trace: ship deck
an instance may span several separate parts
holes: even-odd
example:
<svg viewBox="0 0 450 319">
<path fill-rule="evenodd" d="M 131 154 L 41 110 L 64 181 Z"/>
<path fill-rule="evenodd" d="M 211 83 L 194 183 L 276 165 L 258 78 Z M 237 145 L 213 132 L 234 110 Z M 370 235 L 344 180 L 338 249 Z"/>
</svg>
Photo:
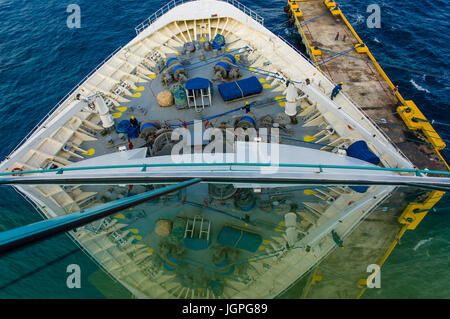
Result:
<svg viewBox="0 0 450 319">
<path fill-rule="evenodd" d="M 135 116 L 139 123 L 157 122 L 163 127 L 170 129 L 186 126 L 193 135 L 194 128 L 193 121 L 203 121 L 203 133 L 207 127 L 227 127 L 234 128 L 237 120 L 246 115 L 245 105 L 250 105 L 250 111 L 256 120 L 257 127 L 271 127 L 261 122 L 265 117 L 270 116 L 269 124 L 277 122 L 277 116 L 281 116 L 282 121 L 287 119 L 284 113 L 284 87 L 280 85 L 271 85 L 272 78 L 265 77 L 245 69 L 240 69 L 241 75 L 240 79 L 245 79 L 256 75 L 263 87 L 263 91 L 259 94 L 240 99 L 225 102 L 218 92 L 218 85 L 230 81 L 212 81 L 214 74 L 214 66 L 226 52 L 236 52 L 243 51 L 239 48 L 244 46 L 245 42 L 238 39 L 232 42 L 241 42 L 238 49 L 236 44 L 228 46 L 221 52 L 196 52 L 186 56 L 180 55 L 184 47 L 174 48 L 179 50 L 179 54 L 168 55 L 167 59 L 178 58 L 188 65 L 189 78 L 202 78 L 210 80 L 213 84 L 211 105 L 204 108 L 198 107 L 198 112 L 194 106 L 182 108 L 176 106 L 162 107 L 158 104 L 157 95 L 163 91 L 167 91 L 174 82 L 167 86 L 162 83 L 162 73 L 158 74 L 148 82 L 137 83 L 138 88 L 132 96 L 125 96 L 130 101 L 122 103 L 111 111 L 115 118 L 116 128 L 120 122 L 130 120 L 131 116 Z M 289 124 L 287 129 L 284 124 L 280 123 L 280 143 L 319 149 L 323 148 L 324 143 L 308 142 L 308 137 L 318 134 L 322 129 L 317 126 L 304 126 L 305 121 L 298 117 L 298 124 Z M 109 130 L 106 135 L 95 134 L 96 141 L 85 141 L 80 147 L 86 150 L 96 150 L 90 152 L 91 156 L 99 156 L 116 152 L 122 147 L 129 147 L 129 141 L 120 137 L 116 130 Z M 149 146 L 144 139 L 138 137 L 131 140 L 134 148 Z M 84 158 L 70 157 L 69 161 L 76 162 L 86 159 Z M 206 139 L 202 143 L 209 143 Z M 192 64 L 194 68 L 189 68 Z"/>
</svg>

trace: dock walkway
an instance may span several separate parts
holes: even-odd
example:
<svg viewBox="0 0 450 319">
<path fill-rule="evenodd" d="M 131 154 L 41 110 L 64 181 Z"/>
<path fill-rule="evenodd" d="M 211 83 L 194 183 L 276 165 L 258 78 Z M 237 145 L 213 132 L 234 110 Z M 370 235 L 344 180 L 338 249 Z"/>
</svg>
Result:
<svg viewBox="0 0 450 319">
<path fill-rule="evenodd" d="M 291 22 L 297 29 L 308 54 L 315 65 L 335 83 L 343 82 L 343 93 L 348 97 L 381 128 L 391 140 L 411 161 L 418 168 L 446 171 L 450 168 L 440 153 L 447 146 L 413 101 L 406 101 L 375 59 L 371 52 L 347 20 L 337 4 L 330 0 L 288 0 L 288 5 L 285 10 Z M 416 202 L 408 203 L 402 192 L 397 193 L 375 210 L 344 240 L 345 250 L 336 249 L 311 272 L 308 278 L 302 278 L 280 297 L 285 298 L 348 298 L 361 297 L 365 290 L 366 267 L 371 264 L 382 266 L 407 230 L 414 230 L 432 207 L 440 200 L 445 193 L 434 191 L 422 198 L 416 198 Z M 415 211 L 423 211 L 425 215 Z"/>
<path fill-rule="evenodd" d="M 348 22 L 336 2 L 325 0 L 311 0 L 295 1 L 289 0 L 286 9 L 288 15 L 298 30 L 308 54 L 321 71 L 335 83 L 343 82 L 343 92 L 347 96 L 380 127 L 393 142 L 413 163 L 417 168 L 424 169 L 448 171 L 448 166 L 439 152 L 447 146 L 423 115 L 413 101 L 405 101 L 394 85 L 372 55 L 369 49 Z M 414 117 L 425 120 L 419 122 L 415 121 Z"/>
</svg>

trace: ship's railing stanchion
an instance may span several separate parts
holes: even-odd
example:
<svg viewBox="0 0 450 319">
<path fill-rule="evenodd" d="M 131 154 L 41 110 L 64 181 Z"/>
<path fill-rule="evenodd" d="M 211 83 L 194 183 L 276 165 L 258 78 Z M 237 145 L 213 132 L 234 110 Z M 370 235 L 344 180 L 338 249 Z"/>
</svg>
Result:
<svg viewBox="0 0 450 319">
<path fill-rule="evenodd" d="M 172 9 L 184 3 L 191 2 L 197 0 L 172 0 L 164 6 L 159 9 L 137 26 L 135 28 L 136 34 L 140 33 L 151 25 L 159 18 L 166 13 Z M 234 6 L 242 11 L 256 21 L 262 25 L 264 24 L 264 18 L 254 11 L 236 0 L 219 0 L 225 2 L 226 2 Z"/>
</svg>

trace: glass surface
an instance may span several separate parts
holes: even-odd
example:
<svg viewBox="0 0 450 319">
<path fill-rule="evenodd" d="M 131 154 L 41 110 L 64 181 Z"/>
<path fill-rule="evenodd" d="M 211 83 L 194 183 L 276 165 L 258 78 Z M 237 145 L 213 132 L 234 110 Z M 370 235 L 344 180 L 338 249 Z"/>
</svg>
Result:
<svg viewBox="0 0 450 319">
<path fill-rule="evenodd" d="M 1 256 L 0 298 L 188 298 L 354 298 L 361 295 L 376 298 L 377 289 L 403 281 L 401 274 L 384 276 L 385 267 L 395 273 L 395 266 L 388 267 L 390 251 L 404 253 L 401 243 L 418 234 L 413 230 L 426 220 L 426 214 L 435 215 L 445 210 L 447 199 L 443 191 L 423 189 L 417 187 L 301 185 L 274 185 L 262 188 L 247 184 L 224 184 L 200 183 L 132 207 L 63 234 L 36 243 Z M 2 231 L 48 218 L 72 213 L 148 192 L 166 186 L 159 184 L 140 185 L 24 185 L 14 188 L 3 186 L 2 190 L 9 194 L 10 201 L 2 203 Z M 449 263 L 448 245 L 429 252 L 430 258 Z M 373 276 L 367 282 L 375 288 L 368 288 L 365 279 L 377 273 L 377 265 L 381 265 L 381 283 Z M 421 238 L 416 250 L 427 243 L 428 238 Z M 437 275 L 430 287 L 440 280 Z M 72 288 L 80 283 L 81 289 Z"/>
</svg>

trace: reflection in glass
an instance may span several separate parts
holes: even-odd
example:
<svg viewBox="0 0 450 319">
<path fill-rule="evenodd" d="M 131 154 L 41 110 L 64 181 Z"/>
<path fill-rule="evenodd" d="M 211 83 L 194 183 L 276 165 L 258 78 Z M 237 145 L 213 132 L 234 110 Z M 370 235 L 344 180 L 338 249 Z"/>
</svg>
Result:
<svg viewBox="0 0 450 319">
<path fill-rule="evenodd" d="M 414 229 L 431 209 L 443 196 L 444 192 L 408 187 L 381 186 L 275 185 L 264 187 L 244 183 L 234 184 L 201 183 L 165 195 L 70 231 L 72 237 L 107 273 L 138 298 L 290 298 L 308 297 L 319 298 L 354 298 L 364 291 L 367 265 L 372 264 L 382 265 L 400 237 L 409 229 Z M 21 186 L 21 190 L 33 201 L 33 194 L 39 194 L 41 201 L 34 204 L 49 218 L 85 209 L 157 189 L 166 186 L 161 184 L 135 185 L 79 185 L 75 186 L 49 185 Z"/>
</svg>

